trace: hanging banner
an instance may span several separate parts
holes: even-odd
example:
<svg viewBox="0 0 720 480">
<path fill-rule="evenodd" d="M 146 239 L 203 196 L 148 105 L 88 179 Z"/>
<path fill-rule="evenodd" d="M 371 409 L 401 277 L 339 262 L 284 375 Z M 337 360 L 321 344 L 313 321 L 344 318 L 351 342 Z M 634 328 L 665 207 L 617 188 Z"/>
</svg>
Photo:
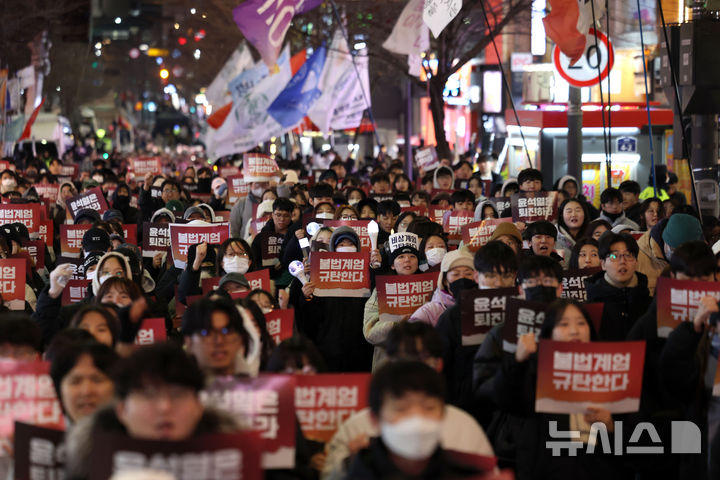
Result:
<svg viewBox="0 0 720 480">
<path fill-rule="evenodd" d="M 428 50 L 430 46 L 429 37 L 429 28 L 423 21 L 423 10 L 425 0 L 410 0 L 403 9 L 390 35 L 385 41 L 382 46 L 387 50 L 394 53 L 405 55 L 419 54 Z"/>
<path fill-rule="evenodd" d="M 667 338 L 672 331 L 681 323 L 685 321 L 693 321 L 702 298 L 709 295 L 720 301 L 720 283 L 714 282 L 704 282 L 688 280 L 680 280 L 663 277 L 659 277 L 657 283 L 655 294 L 657 301 L 657 322 L 658 328 L 657 335 L 661 338 Z"/>
<path fill-rule="evenodd" d="M 320 297 L 370 297 L 369 256 L 364 252 L 351 253 L 325 252 L 313 252 L 310 257 L 311 263 L 310 278 L 316 287 L 314 295 Z"/>
<path fill-rule="evenodd" d="M 419 308 L 430 301 L 437 286 L 438 272 L 431 272 L 411 275 L 389 275 L 376 277 L 377 297 L 380 321 L 400 321 L 407 320 Z"/>
<path fill-rule="evenodd" d="M 294 401 L 295 377 L 291 375 L 263 374 L 255 378 L 219 377 L 201 392 L 200 397 L 203 404 L 230 413 L 244 429 L 254 432 L 260 437 L 261 465 L 263 469 L 295 468 L 295 422 Z"/>
<path fill-rule="evenodd" d="M 294 401 L 296 414 L 304 435 L 307 439 L 325 443 L 330 441 L 341 424 L 355 413 L 367 407 L 368 403 L 368 389 L 371 376 L 367 373 L 328 374 L 297 375 Z"/>
<path fill-rule="evenodd" d="M 604 408 L 613 413 L 631 413 L 639 411 L 645 352 L 645 341 L 635 342 L 564 342 L 548 340 L 540 340 L 538 347 L 537 383 L 535 412 L 566 414 L 585 413 L 590 406 Z"/>
<path fill-rule="evenodd" d="M 518 295 L 518 288 L 500 288 L 496 289 L 476 289 L 464 290 L 461 295 L 460 306 L 462 341 L 463 346 L 481 345 L 493 327 L 505 322 L 506 304 L 508 298 Z"/>
</svg>

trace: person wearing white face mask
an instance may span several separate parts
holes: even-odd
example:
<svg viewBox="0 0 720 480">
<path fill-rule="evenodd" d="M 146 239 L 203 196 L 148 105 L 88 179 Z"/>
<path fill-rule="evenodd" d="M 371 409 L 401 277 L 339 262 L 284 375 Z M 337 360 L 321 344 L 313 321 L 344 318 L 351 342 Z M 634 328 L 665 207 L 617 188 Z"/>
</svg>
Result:
<svg viewBox="0 0 720 480">
<path fill-rule="evenodd" d="M 331 203 L 324 202 L 319 204 L 315 208 L 314 215 L 316 218 L 327 219 L 331 220 L 334 218 L 335 208 Z"/>
<path fill-rule="evenodd" d="M 398 360 L 384 365 L 373 375 L 369 390 L 369 402 L 373 421 L 379 426 L 380 436 L 371 440 L 368 447 L 360 451 L 351 462 L 346 479 L 405 478 L 467 478 L 482 475 L 483 471 L 476 467 L 464 464 L 439 446 L 445 411 L 445 389 L 442 377 L 432 367 L 417 361 Z"/>
<path fill-rule="evenodd" d="M 0 194 L 4 194 L 8 192 L 13 191 L 17 188 L 17 178 L 15 173 L 10 170 L 4 170 L 0 175 Z"/>
</svg>

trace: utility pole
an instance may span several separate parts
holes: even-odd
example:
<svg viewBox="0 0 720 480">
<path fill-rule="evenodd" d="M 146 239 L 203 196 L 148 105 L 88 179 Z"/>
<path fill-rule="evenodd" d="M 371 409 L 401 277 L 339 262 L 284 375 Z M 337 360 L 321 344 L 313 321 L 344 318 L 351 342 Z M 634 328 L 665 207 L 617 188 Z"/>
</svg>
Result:
<svg viewBox="0 0 720 480">
<path fill-rule="evenodd" d="M 582 150 L 583 152 L 582 137 L 583 113 L 581 107 L 582 103 L 581 98 L 581 89 L 577 87 L 569 86 L 568 106 L 567 117 L 568 126 L 567 149 L 567 174 L 573 176 L 578 180 L 580 189 L 582 189 Z"/>
</svg>

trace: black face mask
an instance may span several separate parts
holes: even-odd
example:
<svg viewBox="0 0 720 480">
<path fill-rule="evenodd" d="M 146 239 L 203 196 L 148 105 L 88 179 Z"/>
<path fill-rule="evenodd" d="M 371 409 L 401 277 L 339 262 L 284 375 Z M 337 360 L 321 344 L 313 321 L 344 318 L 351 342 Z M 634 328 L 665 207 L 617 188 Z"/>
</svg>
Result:
<svg viewBox="0 0 720 480">
<path fill-rule="evenodd" d="M 120 210 L 122 210 L 128 208 L 130 203 L 130 198 L 129 196 L 121 195 L 117 195 L 114 203 L 114 207 Z"/>
<path fill-rule="evenodd" d="M 624 213 L 622 212 L 621 212 L 617 214 L 612 214 L 607 212 L 603 210 L 603 214 L 607 217 L 612 221 L 614 222 L 616 220 Z"/>
<path fill-rule="evenodd" d="M 450 292 L 456 300 L 460 300 L 461 291 L 473 289 L 478 287 L 477 283 L 470 279 L 462 278 L 449 284 L 449 288 Z"/>
<path fill-rule="evenodd" d="M 557 299 L 557 295 L 556 287 L 550 287 L 539 285 L 534 287 L 524 288 L 525 300 L 545 303 L 549 303 Z"/>
<path fill-rule="evenodd" d="M 197 183 L 197 192 L 200 193 L 210 193 L 212 179 L 210 178 L 198 178 Z"/>
</svg>

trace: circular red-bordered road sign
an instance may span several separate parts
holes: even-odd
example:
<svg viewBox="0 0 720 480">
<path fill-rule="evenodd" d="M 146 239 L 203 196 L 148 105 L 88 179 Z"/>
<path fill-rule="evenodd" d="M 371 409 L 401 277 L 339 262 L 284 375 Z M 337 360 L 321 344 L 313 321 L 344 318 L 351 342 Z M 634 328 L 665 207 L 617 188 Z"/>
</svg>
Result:
<svg viewBox="0 0 720 480">
<path fill-rule="evenodd" d="M 578 87 L 586 87 L 596 85 L 607 77 L 614 64 L 614 50 L 612 44 L 606 34 L 597 30 L 597 49 L 595 41 L 595 28 L 590 28 L 589 32 L 586 36 L 586 48 L 584 54 L 574 65 L 570 66 L 570 59 L 560 51 L 556 44 L 553 50 L 553 63 L 560 76 L 567 81 L 570 85 Z M 598 69 L 596 61 L 600 61 L 601 78 L 598 80 Z M 599 50 L 599 55 L 595 52 Z"/>
</svg>

